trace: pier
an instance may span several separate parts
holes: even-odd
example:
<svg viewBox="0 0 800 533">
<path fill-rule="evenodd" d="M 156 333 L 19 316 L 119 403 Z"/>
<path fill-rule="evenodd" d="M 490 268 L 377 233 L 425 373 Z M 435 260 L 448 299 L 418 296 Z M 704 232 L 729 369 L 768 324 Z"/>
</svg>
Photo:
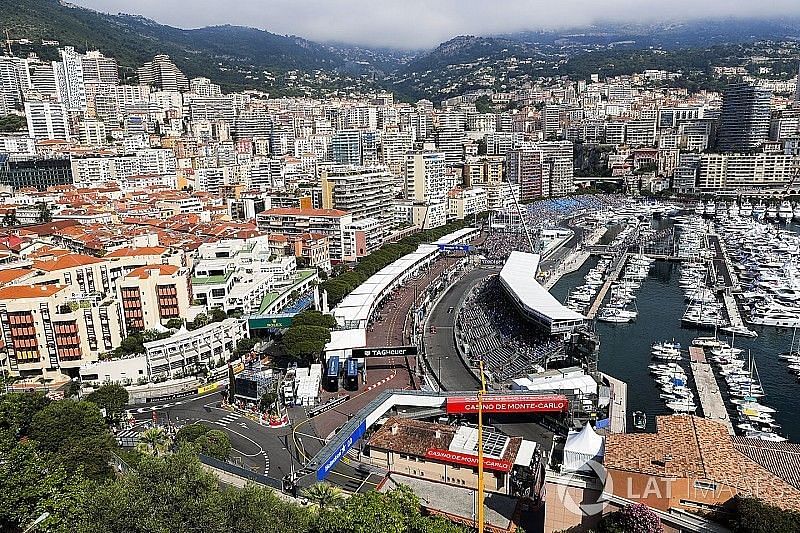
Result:
<svg viewBox="0 0 800 533">
<path fill-rule="evenodd" d="M 605 298 L 605 297 L 613 282 L 617 281 L 627 261 L 629 254 L 624 252 L 617 260 L 617 263 L 609 274 L 601 288 L 598 292 L 586 315 L 589 320 L 594 319 Z"/>
<path fill-rule="evenodd" d="M 746 327 L 739 310 L 736 300 L 732 294 L 732 291 L 737 290 L 739 285 L 738 279 L 732 269 L 731 264 L 723 244 L 720 241 L 717 235 L 709 233 L 706 237 L 707 244 L 709 249 L 714 252 L 714 258 L 712 262 L 713 269 L 716 275 L 722 277 L 724 285 L 722 297 L 728 318 L 732 326 L 737 328 Z"/>
<path fill-rule="evenodd" d="M 627 428 L 627 385 L 625 382 L 606 374 L 601 375 L 608 381 L 610 388 L 609 425 L 609 429 L 611 433 L 625 433 Z"/>
<path fill-rule="evenodd" d="M 587 259 L 593 254 L 592 250 L 605 234 L 607 230 L 603 227 L 597 228 L 586 237 L 581 245 L 572 251 L 553 269 L 548 273 L 548 277 L 542 285 L 549 290 L 565 275 L 576 271 L 581 268 Z"/>
<path fill-rule="evenodd" d="M 693 346 L 689 348 L 690 362 L 691 369 L 697 389 L 700 401 L 705 418 L 714 420 L 724 423 L 729 434 L 734 435 L 734 429 L 726 408 L 711 365 L 708 363 L 703 348 Z"/>
</svg>

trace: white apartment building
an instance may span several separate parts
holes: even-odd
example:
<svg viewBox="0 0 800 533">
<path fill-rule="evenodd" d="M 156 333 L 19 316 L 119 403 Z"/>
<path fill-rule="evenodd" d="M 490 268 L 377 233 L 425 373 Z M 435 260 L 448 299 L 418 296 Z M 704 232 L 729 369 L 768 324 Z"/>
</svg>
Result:
<svg viewBox="0 0 800 533">
<path fill-rule="evenodd" d="M 466 189 L 456 189 L 449 194 L 448 201 L 448 219 L 453 220 L 462 220 L 471 217 L 488 210 L 488 195 L 485 189 L 481 187 L 475 187 Z"/>
<path fill-rule="evenodd" d="M 229 318 L 220 322 L 212 323 L 192 331 L 181 330 L 168 338 L 151 342 L 145 344 L 148 375 L 152 378 L 161 377 L 173 377 L 177 372 L 181 375 L 190 374 L 196 369 L 206 366 L 216 367 L 220 359 L 227 360 L 235 349 L 237 342 L 246 336 L 246 329 L 244 320 Z"/>
<path fill-rule="evenodd" d="M 376 238 L 382 241 L 382 236 L 388 233 L 394 224 L 393 220 L 392 205 L 393 195 L 392 191 L 394 179 L 385 166 L 364 167 L 351 165 L 345 166 L 336 165 L 322 169 L 320 173 L 322 193 L 322 208 L 327 209 L 337 209 L 351 213 L 354 222 L 370 219 L 377 221 L 378 225 L 374 229 Z"/>
<path fill-rule="evenodd" d="M 67 112 L 64 105 L 61 103 L 46 101 L 25 101 L 25 111 L 29 135 L 30 135 L 38 141 L 49 140 L 62 140 L 69 141 L 71 138 Z"/>
<path fill-rule="evenodd" d="M 785 188 L 800 171 L 800 161 L 797 157 L 780 153 L 756 153 L 752 154 L 701 154 L 699 164 L 696 187 L 698 192 L 713 192 L 721 190 L 743 190 L 763 188 Z"/>
<path fill-rule="evenodd" d="M 446 155 L 442 152 L 414 152 L 406 155 L 405 172 L 405 197 L 415 202 L 425 202 L 444 199 L 447 193 L 446 180 Z"/>
</svg>

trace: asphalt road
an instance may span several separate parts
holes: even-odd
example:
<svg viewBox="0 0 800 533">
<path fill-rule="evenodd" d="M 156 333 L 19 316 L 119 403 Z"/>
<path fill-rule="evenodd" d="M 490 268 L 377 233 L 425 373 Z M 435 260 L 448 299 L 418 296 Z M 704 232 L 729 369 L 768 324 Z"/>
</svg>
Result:
<svg viewBox="0 0 800 533">
<path fill-rule="evenodd" d="M 492 270 L 479 268 L 468 273 L 452 286 L 442 297 L 438 304 L 433 308 L 429 317 L 424 338 L 426 355 L 433 372 L 438 376 L 444 390 L 461 390 L 465 391 L 478 389 L 478 381 L 466 366 L 456 351 L 453 334 L 453 328 L 459 301 L 466 292 L 481 279 L 491 274 Z M 431 326 L 436 327 L 436 334 L 430 331 Z"/>
<path fill-rule="evenodd" d="M 157 424 L 169 424 L 178 427 L 197 422 L 201 422 L 215 429 L 223 430 L 229 437 L 232 447 L 232 457 L 236 461 L 241 461 L 241 466 L 257 473 L 277 478 L 289 472 L 289 453 L 284 447 L 282 437 L 290 433 L 290 428 L 271 428 L 265 427 L 243 416 L 220 407 L 222 397 L 219 391 L 207 394 L 187 396 L 179 399 L 139 406 L 135 405 L 128 407 L 139 428 L 143 428 L 148 422 L 152 423 L 154 419 Z"/>
</svg>

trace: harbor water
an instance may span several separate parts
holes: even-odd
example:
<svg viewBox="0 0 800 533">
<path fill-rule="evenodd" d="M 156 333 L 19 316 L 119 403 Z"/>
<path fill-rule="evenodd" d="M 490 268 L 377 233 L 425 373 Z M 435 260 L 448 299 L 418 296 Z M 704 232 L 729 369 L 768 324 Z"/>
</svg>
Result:
<svg viewBox="0 0 800 533">
<path fill-rule="evenodd" d="M 683 293 L 679 285 L 680 264 L 658 260 L 651 268 L 650 273 L 636 293 L 638 316 L 636 322 L 619 324 L 595 321 L 595 327 L 600 339 L 599 364 L 600 370 L 626 382 L 629 425 L 631 412 L 639 410 L 647 414 L 647 431 L 655 431 L 655 416 L 672 413 L 659 398 L 660 390 L 649 372 L 648 365 L 653 362 L 650 355 L 652 343 L 673 340 L 680 342 L 685 352 L 694 337 L 712 333 L 681 327 L 681 318 L 686 308 Z M 800 406 L 800 385 L 786 367 L 786 363 L 777 357 L 779 353 L 788 350 L 792 340 L 792 330 L 769 327 L 754 327 L 760 336 L 753 339 L 735 338 L 735 346 L 751 352 L 766 395 L 761 402 L 776 409 L 775 419 L 782 427 L 778 431 L 792 441 L 800 441 L 800 418 L 795 414 Z M 579 270 L 564 277 L 550 290 L 555 297 L 564 302 L 571 288 L 581 285 L 586 274 L 598 261 L 591 257 Z M 691 387 L 695 389 L 686 355 L 684 364 Z M 727 404 L 726 386 L 718 379 L 724 398 Z"/>
</svg>

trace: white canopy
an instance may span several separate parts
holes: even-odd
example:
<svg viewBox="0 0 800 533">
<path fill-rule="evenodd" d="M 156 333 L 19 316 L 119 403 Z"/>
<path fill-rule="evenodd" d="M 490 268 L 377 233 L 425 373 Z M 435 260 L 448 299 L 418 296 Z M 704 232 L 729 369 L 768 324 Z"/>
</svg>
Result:
<svg viewBox="0 0 800 533">
<path fill-rule="evenodd" d="M 604 454 L 604 438 L 596 434 L 591 425 L 588 423 L 579 431 L 570 431 L 564 449 L 563 469 L 567 471 L 593 471 L 589 461 L 602 462 Z"/>
</svg>

